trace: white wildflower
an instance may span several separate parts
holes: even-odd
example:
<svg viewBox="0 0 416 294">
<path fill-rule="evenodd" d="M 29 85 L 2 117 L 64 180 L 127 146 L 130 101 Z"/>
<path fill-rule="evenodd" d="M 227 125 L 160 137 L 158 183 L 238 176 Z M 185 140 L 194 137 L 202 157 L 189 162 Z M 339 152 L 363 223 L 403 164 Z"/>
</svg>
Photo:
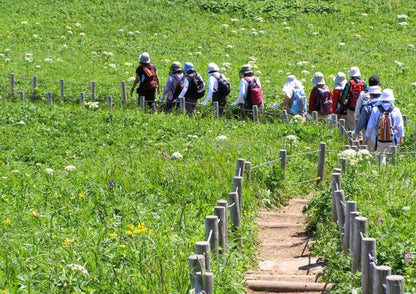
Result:
<svg viewBox="0 0 416 294">
<path fill-rule="evenodd" d="M 278 70 L 278 72 L 279 74 L 283 74 L 283 70 Z"/>
<path fill-rule="evenodd" d="M 128 78 L 127 81 L 128 82 L 134 82 L 135 78 L 133 75 L 132 77 Z"/>
<path fill-rule="evenodd" d="M 67 26 L 65 27 L 67 30 L 71 30 L 72 29 L 71 26 Z"/>
<path fill-rule="evenodd" d="M 6 51 L 4 52 L 9 52 L 13 50 L 9 48 L 8 48 L 4 50 Z"/>
<path fill-rule="evenodd" d="M 337 44 L 342 47 L 343 46 L 345 46 L 345 43 L 344 42 L 341 42 Z"/>
<path fill-rule="evenodd" d="M 4 62 L 5 61 L 6 62 L 10 62 L 12 60 L 9 58 L 5 58 Z"/>
<path fill-rule="evenodd" d="M 304 118 L 300 115 L 294 115 L 292 118 L 293 121 L 296 122 L 304 122 Z"/>
<path fill-rule="evenodd" d="M 73 270 L 79 271 L 83 274 L 87 276 L 89 276 L 89 274 L 87 270 L 82 266 L 77 264 L 68 264 L 67 267 Z"/>
<path fill-rule="evenodd" d="M 85 102 L 85 106 L 89 109 L 98 109 L 99 107 L 99 102 L 91 101 L 87 102 Z"/>
<path fill-rule="evenodd" d="M 260 17 L 256 17 L 255 20 L 256 21 L 260 22 L 264 22 L 264 18 Z"/>
<path fill-rule="evenodd" d="M 18 124 L 23 125 L 25 125 L 25 122 L 23 121 L 19 121 Z"/>
<path fill-rule="evenodd" d="M 312 24 L 308 24 L 308 28 L 311 29 L 315 26 Z"/>
<path fill-rule="evenodd" d="M 116 67 L 116 64 L 111 64 L 113 63 L 107 65 L 110 66 L 108 67 L 115 69 L 116 69 L 117 65 Z"/>
<path fill-rule="evenodd" d="M 396 60 L 393 62 L 396 64 L 400 67 L 404 65 L 403 63 Z"/>
<path fill-rule="evenodd" d="M 62 62 L 60 63 L 64 62 L 64 60 L 60 58 L 56 58 L 58 59 L 55 61 L 60 62 Z"/>
<path fill-rule="evenodd" d="M 233 48 L 233 45 L 227 45 L 227 48 L 231 48 L 229 49 Z"/>
<path fill-rule="evenodd" d="M 246 29 L 243 27 L 239 29 L 241 30 L 239 31 L 244 31 Z"/>
<path fill-rule="evenodd" d="M 35 68 L 40 69 L 42 67 L 40 65 L 36 65 Z"/>
<path fill-rule="evenodd" d="M 232 21 L 230 22 L 237 22 L 239 20 L 234 18 L 230 20 Z"/>
<path fill-rule="evenodd" d="M 232 65 L 232 64 L 228 62 L 224 62 L 223 65 L 223 66 L 228 67 Z"/>
<path fill-rule="evenodd" d="M 298 139 L 298 137 L 294 135 L 288 135 L 286 138 L 287 140 L 296 142 Z"/>
<path fill-rule="evenodd" d="M 104 51 L 101 53 L 106 56 L 112 56 L 115 55 L 111 52 L 108 52 Z"/>
<path fill-rule="evenodd" d="M 63 44 L 62 47 L 66 49 L 68 48 L 68 45 L 67 44 Z"/>
<path fill-rule="evenodd" d="M 78 22 L 74 25 L 77 27 L 81 27 L 81 23 Z"/>
<path fill-rule="evenodd" d="M 284 28 L 289 31 L 291 30 L 291 27 L 287 26 Z"/>
<path fill-rule="evenodd" d="M 86 34 L 82 32 L 79 34 L 79 36 L 84 37 L 86 36 Z"/>
<path fill-rule="evenodd" d="M 406 27 L 407 26 L 407 22 L 401 22 L 397 24 L 401 26 L 403 27 Z"/>
<path fill-rule="evenodd" d="M 70 31 L 67 31 L 68 34 L 73 35 L 73 32 L 69 30 Z"/>
<path fill-rule="evenodd" d="M 411 85 L 416 87 L 416 82 L 412 83 Z"/>
<path fill-rule="evenodd" d="M 228 140 L 228 137 L 224 135 L 219 135 L 221 136 L 217 136 L 216 139 L 218 141 L 224 141 Z"/>
<path fill-rule="evenodd" d="M 124 29 L 119 29 L 120 34 L 121 33 L 124 32 Z"/>
<path fill-rule="evenodd" d="M 364 17 L 368 17 L 368 14 L 366 13 L 362 13 L 363 18 Z"/>
<path fill-rule="evenodd" d="M 410 48 L 414 48 L 414 45 L 413 44 L 409 44 L 408 47 Z"/>
<path fill-rule="evenodd" d="M 409 17 L 406 15 L 397 15 L 397 19 L 401 19 L 405 20 Z"/>
<path fill-rule="evenodd" d="M 28 24 L 28 21 L 22 21 L 21 24 L 26 25 Z"/>
<path fill-rule="evenodd" d="M 361 39 L 361 35 L 357 34 L 355 34 L 355 38 L 360 39 Z"/>
<path fill-rule="evenodd" d="M 371 156 L 370 152 L 368 151 L 370 150 L 364 149 L 360 149 L 357 153 L 358 158 L 361 160 L 370 160 Z"/>
<path fill-rule="evenodd" d="M 198 136 L 196 135 L 188 135 L 188 138 L 198 138 Z"/>
<path fill-rule="evenodd" d="M 254 35 L 258 35 L 258 32 L 254 31 L 251 33 Z"/>
<path fill-rule="evenodd" d="M 314 36 L 319 35 L 319 32 L 313 32 L 310 34 Z"/>
<path fill-rule="evenodd" d="M 405 206 L 401 209 L 404 211 L 409 211 L 410 210 L 410 206 Z"/>
<path fill-rule="evenodd" d="M 36 39 L 37 38 L 39 38 L 39 36 L 35 34 L 31 36 Z"/>
<path fill-rule="evenodd" d="M 202 55 L 202 52 L 198 52 L 200 51 L 196 52 L 195 51 L 195 55 Z"/>
<path fill-rule="evenodd" d="M 133 64 L 134 63 L 126 62 L 123 64 L 127 66 L 132 66 Z"/>
<path fill-rule="evenodd" d="M 131 31 L 128 32 L 129 35 L 133 35 L 134 33 Z"/>
<path fill-rule="evenodd" d="M 304 69 L 301 73 L 304 75 L 308 75 L 311 73 L 309 71 L 305 70 Z"/>
<path fill-rule="evenodd" d="M 4 58 L 5 56 L 5 54 L 1 53 L 0 56 L 0 58 Z"/>
<path fill-rule="evenodd" d="M 301 61 L 296 64 L 299 66 L 307 65 L 308 63 L 308 61 Z"/>
<path fill-rule="evenodd" d="M 183 158 L 182 154 L 179 152 L 175 152 L 171 155 L 171 159 L 179 159 Z"/>
<path fill-rule="evenodd" d="M 287 23 L 285 20 L 283 23 L 282 21 L 282 25 L 285 25 L 283 26 L 287 25 Z"/>
<path fill-rule="evenodd" d="M 47 168 L 43 171 L 46 171 L 44 172 L 50 175 L 52 175 L 54 172 L 55 171 L 51 168 Z"/>
<path fill-rule="evenodd" d="M 66 171 L 73 171 L 77 168 L 76 167 L 72 165 L 69 165 L 64 168 Z"/>
<path fill-rule="evenodd" d="M 260 35 L 261 34 L 265 34 L 265 31 L 263 30 L 259 30 Z"/>
<path fill-rule="evenodd" d="M 142 33 L 139 31 L 135 31 L 135 34 L 140 35 Z"/>
<path fill-rule="evenodd" d="M 351 163 L 350 161 L 353 160 L 355 160 L 357 156 L 357 152 L 355 150 L 351 149 L 347 149 L 343 151 L 339 154 L 340 159 L 341 158 L 345 158 Z"/>
<path fill-rule="evenodd" d="M 229 25 L 227 24 L 222 24 L 222 26 L 221 24 L 222 28 L 229 28 Z"/>
<path fill-rule="evenodd" d="M 20 173 L 20 171 L 18 170 L 13 170 L 10 172 L 15 173 Z"/>
<path fill-rule="evenodd" d="M 53 63 L 53 60 L 50 58 L 46 58 L 43 60 L 47 63 Z"/>
<path fill-rule="evenodd" d="M 230 32 L 236 34 L 237 32 L 237 30 L 233 30 Z"/>
<path fill-rule="evenodd" d="M 257 72 L 256 70 L 254 74 L 258 76 L 261 75 L 261 71 L 258 70 Z"/>
</svg>

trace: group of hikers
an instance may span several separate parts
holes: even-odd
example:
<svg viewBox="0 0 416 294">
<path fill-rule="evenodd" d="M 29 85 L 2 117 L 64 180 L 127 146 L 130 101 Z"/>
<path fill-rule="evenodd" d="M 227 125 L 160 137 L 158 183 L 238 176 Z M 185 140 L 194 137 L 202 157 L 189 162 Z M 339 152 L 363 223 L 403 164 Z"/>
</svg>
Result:
<svg viewBox="0 0 416 294">
<path fill-rule="evenodd" d="M 346 129 L 352 131 L 353 139 L 358 139 L 372 151 L 384 152 L 392 146 L 401 145 L 404 134 L 404 124 L 400 109 L 393 104 L 395 99 L 392 89 L 381 90 L 379 78 L 374 75 L 369 78 L 369 84 L 362 80 L 360 71 L 358 67 L 351 67 L 349 73 L 349 80 L 343 72 L 338 72 L 334 80 L 334 87 L 333 91 L 326 83 L 322 72 L 316 72 L 311 81 L 315 85 L 311 91 L 308 99 L 306 98 L 304 86 L 294 75 L 289 75 L 283 88 L 284 102 L 274 104 L 272 108 L 286 107 L 286 111 L 293 115 L 298 115 L 305 119 L 316 110 L 321 116 L 329 115 L 335 113 L 346 118 Z M 222 116 L 230 90 L 230 85 L 226 77 L 221 73 L 217 64 L 213 63 L 208 63 L 208 81 L 207 94 L 204 82 L 200 74 L 196 72 L 192 63 L 186 62 L 183 69 L 180 62 L 175 61 L 171 64 L 169 76 L 159 101 L 166 100 L 164 112 L 169 112 L 174 108 L 179 106 L 179 102 L 184 97 L 186 114 L 192 115 L 200 98 L 206 97 L 200 104 L 205 105 L 211 100 L 219 104 L 219 115 Z M 149 53 L 145 52 L 139 56 L 140 65 L 136 68 L 136 76 L 129 95 L 132 95 L 138 83 L 137 94 L 144 97 L 148 107 L 156 113 L 155 96 L 160 93 L 160 82 L 155 65 L 151 63 Z M 263 110 L 264 106 L 260 80 L 254 73 L 250 64 L 241 66 L 240 75 L 240 88 L 238 96 L 231 106 L 241 105 L 245 110 L 251 110 L 254 105 L 258 106 L 259 111 Z"/>
</svg>

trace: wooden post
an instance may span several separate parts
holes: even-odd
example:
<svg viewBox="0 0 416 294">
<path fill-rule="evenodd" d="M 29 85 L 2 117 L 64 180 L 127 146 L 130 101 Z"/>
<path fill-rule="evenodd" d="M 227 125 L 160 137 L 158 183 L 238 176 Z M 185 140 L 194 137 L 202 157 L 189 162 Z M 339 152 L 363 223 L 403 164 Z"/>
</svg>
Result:
<svg viewBox="0 0 416 294">
<path fill-rule="evenodd" d="M 213 112 L 214 118 L 217 118 L 218 120 L 219 116 L 219 105 L 218 101 L 214 101 L 213 104 Z"/>
<path fill-rule="evenodd" d="M 347 158 L 346 158 L 343 157 L 339 159 L 339 162 L 341 166 L 342 172 L 345 174 L 347 171 Z"/>
<path fill-rule="evenodd" d="M 241 158 L 238 158 L 237 161 L 235 173 L 235 176 L 238 176 L 243 177 L 245 170 L 245 160 Z"/>
<path fill-rule="evenodd" d="M 386 277 L 386 294 L 403 294 L 404 292 L 404 280 L 403 276 L 399 275 L 390 275 Z"/>
<path fill-rule="evenodd" d="M 287 150 L 281 149 L 280 152 L 280 156 L 279 156 L 281 164 L 281 165 L 283 172 L 283 179 L 287 178 L 285 177 L 286 173 L 287 157 Z"/>
<path fill-rule="evenodd" d="M 20 102 L 21 100 L 23 103 L 24 99 L 24 93 L 25 92 L 21 91 L 19 93 Z"/>
<path fill-rule="evenodd" d="M 344 131 L 345 127 L 345 119 L 339 119 L 338 123 L 339 127 L 339 131 L 341 135 L 341 136 L 345 136 L 346 135 Z"/>
<path fill-rule="evenodd" d="M 337 219 L 339 231 L 339 232 L 342 237 L 344 233 L 345 215 L 345 208 L 344 210 L 345 200 L 344 191 L 342 190 L 338 190 L 334 192 L 334 198 L 336 205 Z"/>
<path fill-rule="evenodd" d="M 319 152 L 318 165 L 317 180 L 318 182 L 322 182 L 324 180 L 325 164 L 326 145 L 326 143 L 322 142 L 319 145 Z"/>
<path fill-rule="evenodd" d="M 180 109 L 182 113 L 185 112 L 185 97 L 182 98 L 177 100 L 179 100 L 179 103 Z"/>
<path fill-rule="evenodd" d="M 286 110 L 282 110 L 282 117 L 283 121 L 287 121 L 285 122 L 289 121 L 288 114 Z"/>
<path fill-rule="evenodd" d="M 407 115 L 402 115 L 403 122 L 404 126 L 406 126 L 408 122 L 407 121 Z"/>
<path fill-rule="evenodd" d="M 336 127 L 337 121 L 337 115 L 335 114 L 331 114 L 330 121 L 331 127 L 334 128 Z"/>
<path fill-rule="evenodd" d="M 231 229 L 232 231 L 236 231 L 239 226 L 240 228 L 241 224 L 241 217 L 239 200 L 238 193 L 236 192 L 232 192 L 228 194 L 228 200 L 230 212 Z"/>
<path fill-rule="evenodd" d="M 361 258 L 361 242 L 362 237 L 366 232 L 367 218 L 360 216 L 359 216 L 355 218 L 354 225 L 353 239 L 352 258 L 352 264 L 351 268 L 353 274 L 359 270 L 360 270 Z"/>
<path fill-rule="evenodd" d="M 47 94 L 48 105 L 49 103 L 51 105 L 53 102 L 52 98 L 52 94 L 53 93 L 49 92 Z"/>
<path fill-rule="evenodd" d="M 80 104 L 83 105 L 85 101 L 85 92 L 81 92 L 80 95 Z"/>
<path fill-rule="evenodd" d="M 34 91 L 37 86 L 37 77 L 35 76 L 33 76 L 32 81 L 32 88 Z"/>
<path fill-rule="evenodd" d="M 319 117 L 318 114 L 318 112 L 316 111 L 312 111 L 312 120 L 317 122 Z"/>
<path fill-rule="evenodd" d="M 214 214 L 217 216 L 218 220 L 218 245 L 219 247 L 218 252 L 221 253 L 227 252 L 227 245 L 226 241 L 227 239 L 226 234 L 227 236 L 227 211 L 225 207 L 223 206 L 215 206 L 214 209 Z"/>
<path fill-rule="evenodd" d="M 253 105 L 252 108 L 253 121 L 257 123 L 259 122 L 259 114 L 258 107 L 257 105 Z"/>
<path fill-rule="evenodd" d="M 205 267 L 207 271 L 210 271 L 211 269 L 210 256 L 210 246 L 209 242 L 205 241 L 199 241 L 195 243 L 195 253 L 203 255 L 205 258 Z"/>
<path fill-rule="evenodd" d="M 64 96 L 64 80 L 62 79 L 60 79 L 60 96 L 63 100 Z"/>
<path fill-rule="evenodd" d="M 122 81 L 121 84 L 121 94 L 122 102 L 124 105 L 127 101 L 126 96 L 126 90 L 125 81 Z"/>
<path fill-rule="evenodd" d="M 352 145 L 344 145 L 344 150 L 352 149 L 351 146 Z"/>
<path fill-rule="evenodd" d="M 144 110 L 146 108 L 145 97 L 146 96 L 139 96 L 138 99 L 138 104 L 140 108 Z"/>
<path fill-rule="evenodd" d="M 373 294 L 373 287 L 374 269 L 375 265 L 376 247 L 376 238 L 362 238 L 361 249 L 361 284 L 362 294 Z"/>
<path fill-rule="evenodd" d="M 382 266 L 376 266 L 375 269 L 375 273 L 373 283 L 373 293 L 376 294 L 385 294 L 385 289 L 383 285 L 386 285 L 386 277 L 390 275 L 391 275 L 391 269 L 389 266 L 385 266 L 381 265 Z"/>
<path fill-rule="evenodd" d="M 368 148 L 368 146 L 366 145 L 360 145 L 359 148 L 361 150 L 367 150 Z"/>
<path fill-rule="evenodd" d="M 347 201 L 346 205 L 345 220 L 344 231 L 343 242 L 342 247 L 344 252 L 348 252 L 348 251 L 350 248 L 349 242 L 350 238 L 350 229 L 351 219 L 351 215 L 350 213 L 356 210 L 356 205 L 358 204 L 354 201 Z"/>
<path fill-rule="evenodd" d="M 205 259 L 204 255 L 198 254 L 192 254 L 194 255 L 190 255 L 188 259 L 189 263 L 190 282 L 191 288 L 194 288 L 195 284 L 195 278 L 196 272 L 205 272 Z"/>
<path fill-rule="evenodd" d="M 250 183 L 251 177 L 251 166 L 252 166 L 251 162 L 247 161 L 245 161 L 245 172 L 247 176 L 247 185 L 251 184 Z"/>
<path fill-rule="evenodd" d="M 349 229 L 350 227 L 349 234 L 349 241 L 348 239 L 349 245 L 349 249 L 351 250 L 351 254 L 352 254 L 353 248 L 353 240 L 354 232 L 355 222 L 355 218 L 360 216 L 360 212 L 356 211 L 351 211 L 350 214 L 350 224 Z"/>
<path fill-rule="evenodd" d="M 219 254 L 218 243 L 219 245 L 219 234 L 218 217 L 214 215 L 209 215 L 205 217 L 205 238 L 210 244 L 211 251 L 213 252 L 216 260 L 218 260 Z"/>
<path fill-rule="evenodd" d="M 14 92 L 15 80 L 15 75 L 13 74 L 11 74 L 10 79 L 10 96 L 13 96 Z"/>
<path fill-rule="evenodd" d="M 240 176 L 235 176 L 233 180 L 233 190 L 231 191 L 239 193 L 238 194 L 238 198 L 239 204 L 240 213 L 242 210 L 242 186 L 243 178 Z"/>
<path fill-rule="evenodd" d="M 213 273 L 209 272 L 206 272 L 202 273 L 197 271 L 196 275 L 195 284 L 195 294 L 203 293 L 206 294 L 213 294 L 213 284 L 214 278 Z"/>
<path fill-rule="evenodd" d="M 217 217 L 219 221 L 218 222 L 218 230 L 219 234 L 218 235 L 218 239 L 219 253 L 226 253 L 227 251 L 227 209 L 223 206 L 215 206 L 214 209 L 214 213 Z"/>
<path fill-rule="evenodd" d="M 341 175 L 342 169 L 340 168 L 333 168 L 333 173 L 340 173 Z"/>
<path fill-rule="evenodd" d="M 95 101 L 95 93 L 96 85 L 95 81 L 92 81 L 91 84 L 91 101 Z"/>
<path fill-rule="evenodd" d="M 336 223 L 338 219 L 337 215 L 337 211 L 335 197 L 335 191 L 340 190 L 341 190 L 341 174 L 339 173 L 333 173 L 332 175 L 331 182 L 331 186 L 332 204 L 332 220 Z"/>
<path fill-rule="evenodd" d="M 222 200 L 218 200 L 216 204 L 217 206 L 224 207 L 224 211 L 225 215 L 222 226 L 224 227 L 225 231 L 224 237 L 223 241 L 225 245 L 223 249 L 223 250 L 225 253 L 224 248 L 228 251 L 228 201 L 223 199 Z"/>
<path fill-rule="evenodd" d="M 112 108 L 112 97 L 110 94 L 107 99 L 109 110 L 113 109 Z"/>
</svg>

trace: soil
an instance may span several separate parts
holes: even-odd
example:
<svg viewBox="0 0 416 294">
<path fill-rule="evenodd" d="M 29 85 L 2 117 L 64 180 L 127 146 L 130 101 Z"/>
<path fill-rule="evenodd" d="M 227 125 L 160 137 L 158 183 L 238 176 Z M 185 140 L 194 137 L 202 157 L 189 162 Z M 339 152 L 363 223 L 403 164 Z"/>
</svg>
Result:
<svg viewBox="0 0 416 294">
<path fill-rule="evenodd" d="M 310 248 L 310 241 L 306 233 L 307 220 L 305 215 L 302 214 L 303 207 L 308 203 L 310 196 L 306 199 L 291 199 L 288 205 L 277 211 L 272 212 L 264 210 L 260 211 L 257 221 L 259 230 L 258 235 L 261 245 L 258 252 L 258 267 L 246 273 L 247 293 L 252 294 L 289 293 L 321 293 L 329 290 L 332 285 L 321 283 L 320 279 L 325 264 L 318 262 L 316 257 L 313 258 L 309 256 Z"/>
</svg>

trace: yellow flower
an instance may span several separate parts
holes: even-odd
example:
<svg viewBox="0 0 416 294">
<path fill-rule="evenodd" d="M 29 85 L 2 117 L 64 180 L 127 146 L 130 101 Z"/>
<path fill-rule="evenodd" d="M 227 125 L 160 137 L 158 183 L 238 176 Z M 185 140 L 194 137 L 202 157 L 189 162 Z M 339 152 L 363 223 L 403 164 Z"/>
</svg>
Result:
<svg viewBox="0 0 416 294">
<path fill-rule="evenodd" d="M 70 247 L 72 247 L 74 245 L 75 241 L 74 239 L 66 238 L 64 240 L 64 245 Z"/>
<path fill-rule="evenodd" d="M 71 200 L 75 200 L 75 196 L 71 196 L 70 199 Z"/>
<path fill-rule="evenodd" d="M 117 246 L 120 248 L 123 249 L 127 248 L 126 247 L 126 245 L 122 244 L 121 244 Z"/>
<path fill-rule="evenodd" d="M 131 235 L 134 233 L 130 230 L 126 230 L 125 232 L 127 235 Z"/>
<path fill-rule="evenodd" d="M 80 199 L 85 197 L 86 196 L 82 193 L 80 193 L 79 196 Z"/>
<path fill-rule="evenodd" d="M 4 201 L 7 202 L 9 201 L 9 198 L 4 198 Z"/>
<path fill-rule="evenodd" d="M 127 227 L 130 229 L 131 229 L 135 226 L 131 223 L 129 223 Z"/>
<path fill-rule="evenodd" d="M 11 225 L 11 223 L 9 219 L 10 218 L 6 218 L 6 219 L 3 223 L 6 225 Z"/>
<path fill-rule="evenodd" d="M 40 215 L 34 210 L 33 209 L 30 213 L 30 216 L 37 218 L 39 218 Z"/>
<path fill-rule="evenodd" d="M 110 233 L 110 235 L 109 233 L 110 237 L 114 238 L 118 236 L 117 233 Z"/>
<path fill-rule="evenodd" d="M 7 290 L 2 290 L 1 293 L 4 294 L 9 294 L 9 291 Z"/>
</svg>

